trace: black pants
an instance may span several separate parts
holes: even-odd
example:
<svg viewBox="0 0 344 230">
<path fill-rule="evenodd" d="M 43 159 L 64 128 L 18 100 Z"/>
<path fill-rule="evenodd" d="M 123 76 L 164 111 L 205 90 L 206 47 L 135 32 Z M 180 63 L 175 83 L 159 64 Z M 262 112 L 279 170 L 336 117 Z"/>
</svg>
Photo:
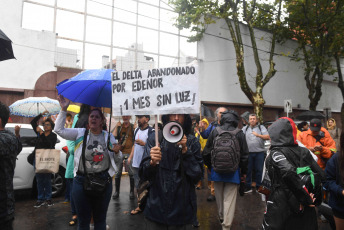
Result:
<svg viewBox="0 0 344 230">
<path fill-rule="evenodd" d="M 193 230 L 193 228 L 191 224 L 181 225 L 167 225 L 152 221 L 145 218 L 146 228 L 146 230 Z"/>
<path fill-rule="evenodd" d="M 3 230 L 13 230 L 13 223 L 14 219 L 10 219 L 12 220 L 9 220 L 5 222 L 3 222 L 0 224 L 1 226 L 0 228 Z"/>
</svg>

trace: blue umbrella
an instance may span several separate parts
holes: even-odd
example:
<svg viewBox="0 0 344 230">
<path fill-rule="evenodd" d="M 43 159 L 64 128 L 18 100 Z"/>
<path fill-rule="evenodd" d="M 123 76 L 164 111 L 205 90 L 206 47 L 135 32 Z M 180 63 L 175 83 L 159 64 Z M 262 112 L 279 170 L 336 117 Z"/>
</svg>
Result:
<svg viewBox="0 0 344 230">
<path fill-rule="evenodd" d="M 24 99 L 16 101 L 16 102 L 9 106 L 10 112 L 13 115 L 21 116 L 26 117 L 34 117 L 41 113 L 45 111 L 49 112 L 48 116 L 50 115 L 54 115 L 58 114 L 61 109 L 61 108 L 58 101 L 56 100 L 51 99 L 47 97 L 30 97 L 25 99 Z"/>
<path fill-rule="evenodd" d="M 60 83 L 56 86 L 59 94 L 72 101 L 89 105 L 96 107 L 103 107 L 112 108 L 112 101 L 111 78 L 111 73 L 115 70 L 109 69 L 93 69 L 91 70 L 86 70 L 78 74 L 74 77 L 70 79 L 64 81 Z"/>
</svg>

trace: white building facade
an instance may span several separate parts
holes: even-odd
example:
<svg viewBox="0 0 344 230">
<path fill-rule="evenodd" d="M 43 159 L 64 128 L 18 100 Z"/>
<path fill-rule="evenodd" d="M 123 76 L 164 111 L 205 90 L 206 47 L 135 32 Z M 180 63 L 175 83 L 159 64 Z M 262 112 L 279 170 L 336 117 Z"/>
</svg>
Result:
<svg viewBox="0 0 344 230">
<path fill-rule="evenodd" d="M 236 66 L 236 57 L 234 48 L 228 28 L 224 20 L 218 20 L 216 24 L 208 25 L 203 38 L 198 44 L 198 61 L 200 69 L 200 86 L 201 100 L 208 103 L 216 103 L 243 104 L 247 105 L 251 104 L 240 88 Z M 275 75 L 264 88 L 263 95 L 266 102 L 265 106 L 278 107 L 283 107 L 284 99 L 291 99 L 294 108 L 305 109 L 309 109 L 308 91 L 304 77 L 303 62 L 293 62 L 289 57 L 282 55 L 277 55 L 273 58 L 276 64 L 275 67 L 277 71 Z M 322 96 L 316 109 L 321 111 L 325 108 L 330 108 L 332 112 L 340 112 L 343 100 L 341 93 L 337 85 L 333 80 L 335 76 L 326 76 L 322 84 Z M 254 61 L 248 29 L 245 25 L 241 25 L 241 30 L 244 45 L 246 74 L 248 82 L 253 91 L 255 91 L 255 84 L 256 66 Z M 265 31 L 255 30 L 256 39 L 262 66 L 265 75 L 269 67 L 268 63 L 270 44 L 270 38 L 271 34 Z M 293 41 L 288 41 L 282 45 L 276 43 L 275 54 L 285 54 L 292 53 L 297 44 Z"/>
</svg>

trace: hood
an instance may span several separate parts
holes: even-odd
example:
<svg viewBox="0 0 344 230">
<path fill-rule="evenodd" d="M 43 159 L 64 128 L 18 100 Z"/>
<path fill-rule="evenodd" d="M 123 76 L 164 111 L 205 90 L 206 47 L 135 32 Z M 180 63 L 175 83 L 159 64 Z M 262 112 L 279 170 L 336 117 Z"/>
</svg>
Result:
<svg viewBox="0 0 344 230">
<path fill-rule="evenodd" d="M 206 124 L 205 129 L 209 126 L 209 123 L 207 119 L 205 118 L 201 120 L 203 121 L 201 122 L 204 122 Z"/>
<path fill-rule="evenodd" d="M 296 126 L 292 119 L 286 117 L 282 117 L 273 123 L 268 129 L 269 134 L 271 139 L 271 146 L 288 146 L 297 145 L 297 135 Z"/>
<path fill-rule="evenodd" d="M 249 117 L 250 113 L 251 112 L 248 111 L 244 112 L 242 115 L 241 113 L 241 118 L 245 120 L 247 124 L 248 122 L 249 124 Z"/>
<path fill-rule="evenodd" d="M 238 113 L 232 110 L 227 112 L 222 113 L 221 119 L 220 121 L 220 125 L 222 126 L 229 127 L 229 126 L 237 128 L 236 127 L 238 126 L 239 118 Z"/>
</svg>

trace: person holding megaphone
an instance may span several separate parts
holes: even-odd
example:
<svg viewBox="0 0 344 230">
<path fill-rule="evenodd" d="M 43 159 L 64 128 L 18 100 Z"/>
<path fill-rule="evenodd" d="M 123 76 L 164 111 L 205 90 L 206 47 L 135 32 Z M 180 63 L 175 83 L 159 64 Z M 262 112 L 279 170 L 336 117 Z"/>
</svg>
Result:
<svg viewBox="0 0 344 230">
<path fill-rule="evenodd" d="M 201 178 L 202 174 L 203 160 L 200 152 L 201 148 L 200 144 L 196 137 L 191 134 L 192 123 L 190 115 L 186 114 L 172 114 L 168 115 L 163 115 L 162 119 L 164 126 L 162 133 L 159 133 L 159 143 L 157 147 L 155 140 L 155 135 L 149 135 L 145 147 L 139 172 L 140 179 L 146 181 L 150 182 L 146 204 L 144 211 L 146 225 L 146 229 L 152 230 L 159 229 L 169 229 L 171 226 L 174 229 L 192 229 L 194 214 L 197 208 L 195 185 Z"/>
</svg>

